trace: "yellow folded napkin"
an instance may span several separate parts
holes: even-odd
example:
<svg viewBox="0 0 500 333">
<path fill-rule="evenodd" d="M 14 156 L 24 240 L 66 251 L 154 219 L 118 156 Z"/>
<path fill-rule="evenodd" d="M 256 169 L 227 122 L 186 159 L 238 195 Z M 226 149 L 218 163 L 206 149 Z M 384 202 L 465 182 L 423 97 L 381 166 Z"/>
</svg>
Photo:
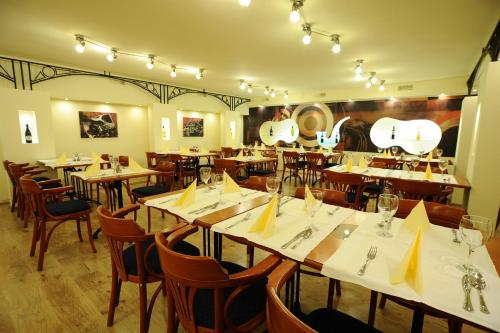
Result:
<svg viewBox="0 0 500 333">
<path fill-rule="evenodd" d="M 392 157 L 391 151 L 389 148 L 387 151 L 387 157 L 390 157 L 388 158 Z"/>
<path fill-rule="evenodd" d="M 397 284 L 405 281 L 420 295 L 422 291 L 422 279 L 421 262 L 420 253 L 421 237 L 422 231 L 421 226 L 419 226 L 415 237 L 413 241 L 402 260 L 391 273 L 390 280 L 391 284 Z"/>
<path fill-rule="evenodd" d="M 196 194 L 197 180 L 195 179 L 192 184 L 188 187 L 178 199 L 172 206 L 181 206 L 186 207 L 194 203 L 195 201 Z"/>
<path fill-rule="evenodd" d="M 188 149 L 184 147 L 180 147 L 180 154 L 189 154 L 189 149 Z"/>
<path fill-rule="evenodd" d="M 320 147 L 319 152 L 319 153 L 323 153 L 324 152 L 323 147 Z"/>
<path fill-rule="evenodd" d="M 237 192 L 241 191 L 241 189 L 237 183 L 224 171 L 223 176 L 224 181 L 223 179 L 224 184 L 223 193 L 230 193 Z"/>
<path fill-rule="evenodd" d="M 99 161 L 100 160 L 100 156 L 98 155 L 94 152 L 91 153 L 91 158 L 93 161 L 97 161 L 95 160 Z"/>
<path fill-rule="evenodd" d="M 303 145 L 300 145 L 299 151 L 302 153 L 305 152 Z"/>
<path fill-rule="evenodd" d="M 266 239 L 270 237 L 273 233 L 275 228 L 276 220 L 277 205 L 278 201 L 278 196 L 277 194 L 273 196 L 271 201 L 264 210 L 254 223 L 249 229 L 248 232 L 262 232 L 262 238 Z"/>
<path fill-rule="evenodd" d="M 143 169 L 142 166 L 139 165 L 133 158 L 129 158 L 129 163 L 128 168 L 131 170 L 141 170 Z"/>
<path fill-rule="evenodd" d="M 243 154 L 243 150 L 241 149 L 236 157 L 236 160 L 243 160 L 244 158 Z"/>
<path fill-rule="evenodd" d="M 430 222 L 428 218 L 427 214 L 423 200 L 420 201 L 412 210 L 408 215 L 405 220 L 404 225 L 408 230 L 412 232 L 416 232 L 420 227 L 424 232 L 430 229 Z"/>
<path fill-rule="evenodd" d="M 351 172 L 352 171 L 353 163 L 352 158 L 349 158 L 347 163 L 346 166 L 346 170 L 347 172 Z"/>
<path fill-rule="evenodd" d="M 94 160 L 92 165 L 88 166 L 85 170 L 84 172 L 85 176 L 89 177 L 93 177 L 98 176 L 99 173 L 101 169 L 100 168 L 100 164 L 99 160 Z"/>
<path fill-rule="evenodd" d="M 256 148 L 254 151 L 254 158 L 257 159 L 262 159 L 263 157 L 261 153 Z"/>
<path fill-rule="evenodd" d="M 425 179 L 428 180 L 432 180 L 432 171 L 430 165 L 430 163 L 428 162 L 425 173 Z"/>
<path fill-rule="evenodd" d="M 362 156 L 359 161 L 358 166 L 363 169 L 366 169 L 368 167 L 364 156 Z"/>
<path fill-rule="evenodd" d="M 328 149 L 328 153 L 331 154 L 333 153 L 333 151 L 332 147 L 329 147 Z"/>
<path fill-rule="evenodd" d="M 429 163 L 432 159 L 432 151 L 428 153 L 427 157 L 427 161 L 429 161 Z"/>
<path fill-rule="evenodd" d="M 64 154 L 62 154 L 56 159 L 55 164 L 63 164 L 67 163 L 67 159 L 66 154 L 62 153 Z"/>
<path fill-rule="evenodd" d="M 309 205 L 314 206 L 316 200 L 307 184 L 305 186 L 305 201 L 306 205 Z"/>
<path fill-rule="evenodd" d="M 261 143 L 260 149 L 261 148 L 262 149 L 266 149 L 266 147 L 264 143 Z"/>
</svg>

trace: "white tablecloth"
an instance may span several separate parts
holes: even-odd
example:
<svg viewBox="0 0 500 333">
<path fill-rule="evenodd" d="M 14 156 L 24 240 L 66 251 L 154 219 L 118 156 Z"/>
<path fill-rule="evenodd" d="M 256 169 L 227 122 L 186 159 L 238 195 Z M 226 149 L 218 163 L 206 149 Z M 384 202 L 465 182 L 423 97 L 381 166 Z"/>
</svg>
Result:
<svg viewBox="0 0 500 333">
<path fill-rule="evenodd" d="M 204 207 L 215 204 L 219 201 L 219 194 L 218 190 L 211 190 L 206 193 L 206 188 L 200 188 L 196 190 L 196 196 L 195 203 L 186 207 L 172 206 L 182 193 L 177 194 L 146 201 L 145 205 L 168 211 L 173 214 L 178 216 L 190 223 L 200 217 L 222 209 L 237 205 L 245 201 L 251 200 L 264 195 L 268 195 L 267 193 L 243 188 L 242 187 L 240 192 L 222 194 L 223 203 L 218 205 L 213 209 L 208 209 L 200 213 L 195 211 Z"/>
<path fill-rule="evenodd" d="M 103 179 L 116 176 L 122 176 L 138 174 L 143 173 L 149 173 L 154 174 L 153 170 L 143 168 L 139 169 L 131 169 L 124 167 L 122 167 L 122 169 L 120 173 L 116 173 L 113 169 L 103 169 L 99 171 L 98 175 L 94 176 L 90 176 L 90 177 L 85 174 L 85 172 L 72 172 L 71 175 L 74 176 L 78 177 L 84 180 L 88 180 L 90 179 L 94 180 L 102 178 Z"/>
<path fill-rule="evenodd" d="M 211 230 L 215 232 L 242 237 L 250 241 L 274 250 L 292 259 L 302 262 L 313 249 L 342 222 L 355 212 L 351 209 L 341 208 L 334 212 L 333 216 L 327 213 L 337 207 L 329 205 L 323 205 L 315 215 L 313 224 L 316 229 L 310 238 L 303 241 L 296 249 L 292 249 L 293 243 L 287 249 L 282 249 L 281 246 L 290 240 L 296 235 L 308 226 L 308 217 L 304 207 L 304 201 L 299 199 L 294 199 L 283 204 L 280 210 L 280 214 L 277 218 L 275 230 L 272 236 L 266 239 L 262 238 L 261 233 L 249 233 L 248 230 L 264 210 L 266 205 L 254 209 L 250 211 L 216 224 L 212 226 Z M 225 228 L 241 220 L 248 212 L 252 216 L 247 220 L 230 229 Z M 288 200 L 284 197 L 281 201 Z"/>
<path fill-rule="evenodd" d="M 438 226 L 432 224 L 430 231 L 422 235 L 421 254 L 423 285 L 422 295 L 417 294 L 406 282 L 394 285 L 390 283 L 390 273 L 395 266 L 404 256 L 413 239 L 412 235 L 401 229 L 402 220 L 396 218 L 392 223 L 393 238 L 385 238 L 375 235 L 379 228 L 375 223 L 381 219 L 377 214 L 367 214 L 366 219 L 360 225 L 332 256 L 324 263 L 322 272 L 325 276 L 361 285 L 369 289 L 411 300 L 424 303 L 432 307 L 493 329 L 500 330 L 500 280 L 493 264 L 485 247 L 478 248 L 472 256 L 473 265 L 483 274 L 487 284 L 486 288 L 483 292 L 491 314 L 484 314 L 480 312 L 478 294 L 474 288 L 471 292 L 471 298 L 474 308 L 474 312 L 468 312 L 462 309 L 464 298 L 461 281 L 464 273 L 456 267 L 465 261 L 467 249 L 465 244 L 457 244 L 452 241 L 453 237 L 450 229 Z M 377 246 L 378 250 L 376 258 L 369 263 L 364 276 L 358 276 L 357 272 L 365 261 L 368 250 L 371 245 Z"/>
</svg>

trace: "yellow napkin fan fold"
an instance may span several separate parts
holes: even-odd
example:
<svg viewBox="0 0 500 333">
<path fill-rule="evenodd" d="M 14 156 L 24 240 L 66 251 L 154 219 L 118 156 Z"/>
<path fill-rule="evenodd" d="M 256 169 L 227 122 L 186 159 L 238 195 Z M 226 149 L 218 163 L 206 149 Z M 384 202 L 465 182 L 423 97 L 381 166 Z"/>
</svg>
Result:
<svg viewBox="0 0 500 333">
<path fill-rule="evenodd" d="M 66 154 L 62 153 L 64 154 L 62 154 L 56 159 L 55 164 L 63 164 L 67 163 L 67 159 Z"/>
<path fill-rule="evenodd" d="M 254 158 L 257 159 L 262 159 L 263 157 L 259 150 L 255 149 L 254 152 Z"/>
<path fill-rule="evenodd" d="M 278 198 L 278 195 L 274 195 L 271 201 L 267 206 L 262 213 L 253 224 L 249 229 L 248 232 L 261 232 L 264 239 L 269 238 L 273 233 L 275 229 Z"/>
<path fill-rule="evenodd" d="M 320 147 L 319 149 L 319 153 L 323 153 L 324 151 L 323 147 Z"/>
<path fill-rule="evenodd" d="M 364 156 L 362 156 L 359 161 L 358 166 L 363 169 L 365 169 L 369 166 L 367 164 Z"/>
<path fill-rule="evenodd" d="M 142 166 L 139 165 L 133 158 L 129 158 L 129 163 L 128 168 L 131 170 L 139 170 L 143 169 Z"/>
<path fill-rule="evenodd" d="M 421 248 L 422 227 L 418 226 L 417 232 L 413 241 L 402 260 L 395 268 L 392 272 L 390 278 L 390 282 L 393 284 L 398 284 L 405 281 L 420 295 L 422 292 L 422 280 L 421 259 L 420 246 Z"/>
<path fill-rule="evenodd" d="M 224 171 L 223 176 L 223 181 L 224 185 L 223 189 L 223 193 L 232 193 L 241 191 L 241 189 L 237 183 Z"/>
<path fill-rule="evenodd" d="M 351 172 L 352 170 L 353 165 L 353 161 L 352 158 L 349 158 L 346 165 L 346 170 L 347 172 Z"/>
<path fill-rule="evenodd" d="M 430 164 L 428 161 L 425 173 L 425 179 L 428 180 L 432 180 L 432 171 L 430 165 Z"/>
<path fill-rule="evenodd" d="M 197 180 L 195 179 L 192 183 L 182 194 L 178 199 L 172 206 L 181 206 L 186 207 L 194 203 L 195 201 L 196 196 L 196 192 Z"/>
<path fill-rule="evenodd" d="M 243 153 L 243 149 L 241 149 L 236 157 L 237 158 L 235 159 L 240 161 L 244 159 Z"/>
<path fill-rule="evenodd" d="M 412 210 L 408 215 L 405 220 L 404 225 L 405 228 L 412 232 L 416 232 L 420 227 L 424 232 L 430 229 L 430 222 L 428 218 L 424 203 L 421 199 L 420 201 Z"/>
</svg>

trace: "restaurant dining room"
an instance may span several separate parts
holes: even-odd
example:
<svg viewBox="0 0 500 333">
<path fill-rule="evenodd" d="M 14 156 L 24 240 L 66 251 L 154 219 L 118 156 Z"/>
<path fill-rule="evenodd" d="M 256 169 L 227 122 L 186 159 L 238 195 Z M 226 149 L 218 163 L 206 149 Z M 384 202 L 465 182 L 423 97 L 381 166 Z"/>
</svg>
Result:
<svg viewBox="0 0 500 333">
<path fill-rule="evenodd" d="M 297 333 L 364 332 L 460 333 L 500 332 L 500 182 L 499 171 L 500 77 L 500 0 L 343 1 L 335 0 L 181 0 L 120 1 L 0 0 L 0 279 L 0 333 L 77 332 Z"/>
</svg>

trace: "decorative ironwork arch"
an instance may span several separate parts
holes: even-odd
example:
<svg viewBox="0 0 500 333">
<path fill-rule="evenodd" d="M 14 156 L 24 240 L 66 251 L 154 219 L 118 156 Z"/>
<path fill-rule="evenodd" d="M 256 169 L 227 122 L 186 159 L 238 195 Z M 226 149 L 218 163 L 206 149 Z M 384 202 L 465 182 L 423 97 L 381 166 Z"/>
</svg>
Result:
<svg viewBox="0 0 500 333">
<path fill-rule="evenodd" d="M 167 103 L 174 98 L 186 94 L 194 93 L 208 95 L 218 99 L 233 111 L 239 106 L 250 101 L 251 99 L 200 90 L 175 86 L 149 81 L 119 76 L 113 75 L 106 71 L 102 73 L 70 68 L 54 65 L 4 57 L 0 57 L 0 77 L 11 81 L 17 90 L 18 79 L 15 72 L 20 72 L 20 80 L 22 84 L 22 89 L 26 89 L 26 84 L 28 84 L 29 89 L 32 90 L 34 85 L 49 80 L 68 76 L 83 75 L 107 78 L 132 84 L 148 92 L 157 98 L 162 103 Z M 11 70 L 7 69 L 10 61 Z M 23 73 L 27 68 L 28 74 Z"/>
</svg>

